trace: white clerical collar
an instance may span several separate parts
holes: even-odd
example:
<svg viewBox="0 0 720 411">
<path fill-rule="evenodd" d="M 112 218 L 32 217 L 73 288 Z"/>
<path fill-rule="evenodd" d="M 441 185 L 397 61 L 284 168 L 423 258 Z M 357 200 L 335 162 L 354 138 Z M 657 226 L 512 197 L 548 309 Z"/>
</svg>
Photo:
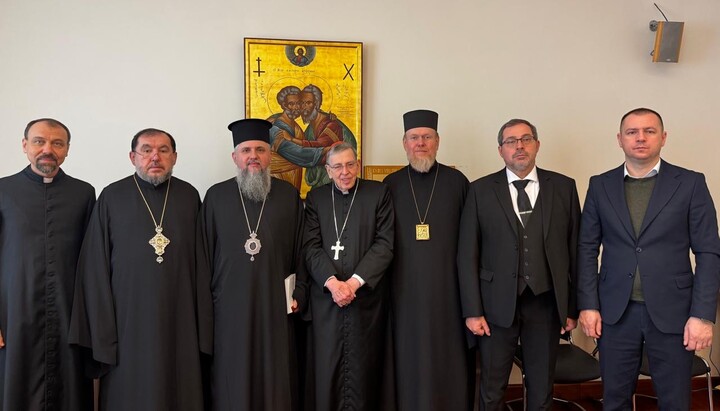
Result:
<svg viewBox="0 0 720 411">
<path fill-rule="evenodd" d="M 348 195 L 357 185 L 357 180 L 356 178 L 355 184 L 348 190 L 344 191 L 339 188 L 335 183 L 334 180 L 332 183 L 335 189 L 339 192 L 344 195 Z"/>
<path fill-rule="evenodd" d="M 529 180 L 534 182 L 538 182 L 537 167 L 533 165 L 533 168 L 529 174 L 524 178 L 519 177 L 508 168 L 506 166 L 506 173 L 509 185 L 513 183 L 513 181 L 520 180 Z"/>
<path fill-rule="evenodd" d="M 47 184 L 52 183 L 53 181 L 53 177 L 43 177 L 43 182 Z"/>
<path fill-rule="evenodd" d="M 655 165 L 646 175 L 637 177 L 631 176 L 628 171 L 627 166 L 627 162 L 625 163 L 623 168 L 624 172 L 624 177 L 625 177 L 629 176 L 633 178 L 640 179 L 652 177 L 658 174 L 661 162 L 659 158 L 657 162 Z"/>
</svg>

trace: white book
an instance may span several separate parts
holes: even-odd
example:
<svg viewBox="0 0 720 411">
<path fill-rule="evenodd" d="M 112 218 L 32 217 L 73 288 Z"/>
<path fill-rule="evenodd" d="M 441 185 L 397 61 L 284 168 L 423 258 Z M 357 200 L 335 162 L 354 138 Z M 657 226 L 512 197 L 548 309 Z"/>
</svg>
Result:
<svg viewBox="0 0 720 411">
<path fill-rule="evenodd" d="M 286 301 L 287 311 L 288 314 L 292 313 L 293 293 L 295 288 L 296 280 L 296 274 L 292 273 L 284 280 L 285 286 Z"/>
</svg>

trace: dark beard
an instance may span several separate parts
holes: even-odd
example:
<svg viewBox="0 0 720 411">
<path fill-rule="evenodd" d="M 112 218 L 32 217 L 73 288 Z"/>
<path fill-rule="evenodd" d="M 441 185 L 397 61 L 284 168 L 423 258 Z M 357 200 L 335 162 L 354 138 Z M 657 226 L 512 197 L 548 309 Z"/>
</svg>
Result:
<svg viewBox="0 0 720 411">
<path fill-rule="evenodd" d="M 42 164 L 38 163 L 36 163 L 36 167 L 41 173 L 46 174 L 50 174 L 54 172 L 58 167 L 56 164 Z"/>
<path fill-rule="evenodd" d="M 58 167 L 57 162 L 57 158 L 52 155 L 44 155 L 38 158 L 37 158 L 35 166 L 41 173 L 46 174 L 50 174 L 54 172 Z M 39 161 L 46 159 L 51 159 L 55 160 L 55 164 L 44 164 Z"/>
<path fill-rule="evenodd" d="M 148 175 L 138 168 L 136 168 L 136 172 L 141 179 L 155 186 L 157 186 L 163 183 L 169 179 L 172 173 L 172 170 L 169 170 L 166 174 L 158 176 L 152 176 L 152 177 Z"/>
<path fill-rule="evenodd" d="M 252 173 L 247 170 L 249 169 L 238 169 L 238 172 L 236 180 L 240 191 L 245 197 L 253 201 L 258 202 L 263 202 L 269 193 L 271 188 L 271 176 L 269 168 L 267 168 L 258 173 Z"/>
</svg>

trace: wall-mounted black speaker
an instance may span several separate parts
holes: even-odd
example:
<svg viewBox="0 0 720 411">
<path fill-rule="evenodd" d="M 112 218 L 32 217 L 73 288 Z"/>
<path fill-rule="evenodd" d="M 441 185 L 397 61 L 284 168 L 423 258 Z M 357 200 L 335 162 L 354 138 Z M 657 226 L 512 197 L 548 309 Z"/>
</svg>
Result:
<svg viewBox="0 0 720 411">
<path fill-rule="evenodd" d="M 678 62 L 684 26 L 684 22 L 658 21 L 657 26 L 654 48 L 652 55 L 652 62 Z"/>
</svg>

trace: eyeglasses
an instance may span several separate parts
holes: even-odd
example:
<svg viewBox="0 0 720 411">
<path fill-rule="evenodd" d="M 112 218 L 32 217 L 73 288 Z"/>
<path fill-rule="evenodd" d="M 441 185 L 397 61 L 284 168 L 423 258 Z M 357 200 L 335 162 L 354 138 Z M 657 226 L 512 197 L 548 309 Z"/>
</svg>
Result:
<svg viewBox="0 0 720 411">
<path fill-rule="evenodd" d="M 535 138 L 535 137 L 531 135 L 525 135 L 518 139 L 513 137 L 507 139 L 502 142 L 501 145 L 510 147 L 515 146 L 519 141 L 524 146 L 528 145 L 529 144 L 536 139 Z"/>
<path fill-rule="evenodd" d="M 343 164 L 328 165 L 329 168 L 334 172 L 339 172 L 346 168 L 349 170 L 354 170 L 357 165 L 357 161 L 354 161 Z"/>
<path fill-rule="evenodd" d="M 143 147 L 136 151 L 133 151 L 143 157 L 152 157 L 155 153 L 162 157 L 168 157 L 173 153 L 172 149 L 166 146 L 156 149 L 149 147 Z"/>
</svg>

